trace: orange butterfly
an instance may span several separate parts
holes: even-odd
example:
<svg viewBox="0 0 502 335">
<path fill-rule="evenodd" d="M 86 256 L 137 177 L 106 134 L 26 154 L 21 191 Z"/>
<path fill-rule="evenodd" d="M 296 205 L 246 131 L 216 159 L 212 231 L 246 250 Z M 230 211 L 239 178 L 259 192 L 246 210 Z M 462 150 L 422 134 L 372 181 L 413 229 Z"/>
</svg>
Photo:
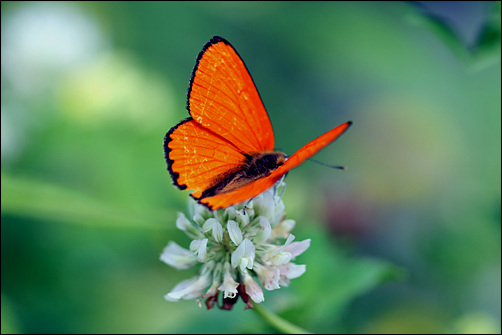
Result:
<svg viewBox="0 0 502 335">
<path fill-rule="evenodd" d="M 350 127 L 351 121 L 340 125 L 305 145 L 290 157 L 281 152 L 274 151 L 274 134 L 269 118 L 253 81 L 244 63 L 234 48 L 223 38 L 214 36 L 203 48 L 197 58 L 188 89 L 187 108 L 191 116 L 169 130 L 165 137 L 164 144 L 165 157 L 174 185 L 181 189 L 192 189 L 191 197 L 212 210 L 223 208 L 251 199 L 271 187 L 287 172 L 296 167 L 342 135 Z"/>
</svg>

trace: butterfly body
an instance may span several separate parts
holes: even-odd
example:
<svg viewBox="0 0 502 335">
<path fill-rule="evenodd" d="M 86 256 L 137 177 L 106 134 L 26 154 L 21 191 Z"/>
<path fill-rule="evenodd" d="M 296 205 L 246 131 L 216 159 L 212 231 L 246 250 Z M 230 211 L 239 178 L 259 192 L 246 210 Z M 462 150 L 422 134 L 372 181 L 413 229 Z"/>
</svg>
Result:
<svg viewBox="0 0 502 335">
<path fill-rule="evenodd" d="M 213 210 L 225 207 L 248 200 L 269 188 L 286 173 L 313 155 L 340 136 L 352 123 L 347 122 L 335 128 L 307 144 L 290 157 L 279 151 L 274 151 L 274 136 L 271 124 L 258 92 L 250 75 L 242 60 L 233 47 L 223 38 L 215 36 L 206 44 L 196 60 L 189 87 L 187 105 L 191 117 L 185 119 L 169 130 L 164 139 L 164 153 L 174 185 L 181 189 L 193 189 L 192 197 Z"/>
<path fill-rule="evenodd" d="M 278 167 L 283 164 L 286 158 L 285 153 L 277 152 L 266 153 L 246 154 L 246 159 L 239 168 L 229 171 L 221 175 L 216 177 L 214 185 L 205 190 L 202 194 L 201 198 L 204 198 L 226 193 L 237 190 L 257 180 L 268 176 Z"/>
</svg>

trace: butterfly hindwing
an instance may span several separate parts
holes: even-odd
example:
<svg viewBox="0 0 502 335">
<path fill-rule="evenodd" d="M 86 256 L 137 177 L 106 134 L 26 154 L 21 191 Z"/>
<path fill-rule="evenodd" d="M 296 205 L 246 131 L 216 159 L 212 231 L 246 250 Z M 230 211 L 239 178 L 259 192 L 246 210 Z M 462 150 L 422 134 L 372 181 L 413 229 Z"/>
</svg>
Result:
<svg viewBox="0 0 502 335">
<path fill-rule="evenodd" d="M 166 135 L 164 143 L 165 156 L 168 164 L 168 169 L 176 186 L 182 189 L 191 189 L 196 191 L 191 195 L 196 198 L 200 197 L 204 191 L 215 185 L 224 176 L 240 168 L 245 161 L 245 156 L 227 141 L 225 139 L 201 126 L 190 117 L 171 129 Z"/>
</svg>

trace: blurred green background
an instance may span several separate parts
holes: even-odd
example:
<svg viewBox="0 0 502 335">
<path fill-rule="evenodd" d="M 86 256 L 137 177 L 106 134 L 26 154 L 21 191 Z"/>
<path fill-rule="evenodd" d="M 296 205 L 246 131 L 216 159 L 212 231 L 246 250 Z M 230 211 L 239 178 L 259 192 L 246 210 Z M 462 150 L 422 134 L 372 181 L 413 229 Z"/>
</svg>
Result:
<svg viewBox="0 0 502 335">
<path fill-rule="evenodd" d="M 176 211 L 186 211 L 187 193 L 172 187 L 161 148 L 165 132 L 186 116 L 186 91 L 196 56 L 214 34 L 229 40 L 243 57 L 260 92 L 274 128 L 277 148 L 290 154 L 315 137 L 349 119 L 355 123 L 339 140 L 314 157 L 322 162 L 348 166 L 348 171 L 332 170 L 308 161 L 288 175 L 284 199 L 288 217 L 297 221 L 296 240 L 312 239 L 311 247 L 296 262 L 307 265 L 307 272 L 286 288 L 265 293 L 264 307 L 311 331 L 349 333 L 500 333 L 501 299 L 501 123 L 500 2 L 468 2 L 82 2 L 1 2 L 1 229 L 2 333 L 174 333 L 238 333 L 274 331 L 240 302 L 232 312 L 200 309 L 193 300 L 174 303 L 162 299 L 179 281 L 194 276 L 195 270 L 176 271 L 158 260 L 160 253 L 170 239 L 187 248 L 189 240 L 175 228 Z"/>
</svg>

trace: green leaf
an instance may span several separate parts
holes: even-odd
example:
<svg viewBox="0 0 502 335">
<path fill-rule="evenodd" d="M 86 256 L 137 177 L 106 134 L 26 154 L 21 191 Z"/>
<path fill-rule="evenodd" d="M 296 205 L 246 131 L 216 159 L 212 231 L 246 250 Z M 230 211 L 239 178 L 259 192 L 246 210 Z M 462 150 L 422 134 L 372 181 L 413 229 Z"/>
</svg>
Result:
<svg viewBox="0 0 502 335">
<path fill-rule="evenodd" d="M 415 9 L 414 11 L 410 12 L 406 18 L 410 24 L 423 29 L 428 30 L 438 37 L 446 45 L 454 52 L 456 56 L 463 60 L 467 60 L 469 57 L 468 49 L 458 34 L 448 22 L 442 18 L 424 9 L 421 6 L 413 5 L 411 7 Z"/>
<path fill-rule="evenodd" d="M 174 211 L 133 210 L 126 208 L 122 208 L 105 203 L 76 191 L 60 185 L 25 177 L 15 177 L 7 173 L 1 172 L 1 209 L 2 215 L 8 214 L 59 222 L 85 224 L 109 225 L 138 227 L 138 226 L 151 229 L 167 229 L 173 225 L 164 224 L 174 216 Z"/>
<path fill-rule="evenodd" d="M 476 45 L 473 51 L 476 55 L 475 68 L 478 69 L 486 68 L 492 64 L 500 62 L 501 40 L 501 2 L 499 1 L 489 3 L 493 6 L 493 9 L 479 34 Z"/>
<path fill-rule="evenodd" d="M 501 37 L 501 11 L 500 0 L 486 4 L 492 8 L 482 25 L 476 41 L 471 45 L 467 45 L 458 32 L 448 20 L 424 8 L 416 3 L 411 4 L 415 10 L 409 14 L 407 18 L 410 23 L 417 26 L 430 31 L 440 38 L 456 55 L 460 59 L 469 63 L 474 70 L 480 70 L 500 61 Z"/>
<path fill-rule="evenodd" d="M 322 231 L 312 230 L 309 234 L 312 240 L 310 248 L 302 255 L 300 263 L 307 264 L 307 271 L 303 276 L 295 280 L 299 286 L 297 292 L 300 296 L 298 305 L 280 314 L 288 320 L 294 320 L 299 325 L 315 332 L 332 331 L 342 316 L 344 310 L 351 301 L 381 284 L 390 281 L 396 280 L 403 277 L 405 271 L 381 260 L 350 257 L 344 255 L 342 251 L 334 248 L 332 241 L 328 240 Z"/>
<path fill-rule="evenodd" d="M 21 334 L 16 316 L 9 299 L 7 299 L 2 293 L 1 300 L 2 307 L 1 312 L 1 334 Z"/>
</svg>

